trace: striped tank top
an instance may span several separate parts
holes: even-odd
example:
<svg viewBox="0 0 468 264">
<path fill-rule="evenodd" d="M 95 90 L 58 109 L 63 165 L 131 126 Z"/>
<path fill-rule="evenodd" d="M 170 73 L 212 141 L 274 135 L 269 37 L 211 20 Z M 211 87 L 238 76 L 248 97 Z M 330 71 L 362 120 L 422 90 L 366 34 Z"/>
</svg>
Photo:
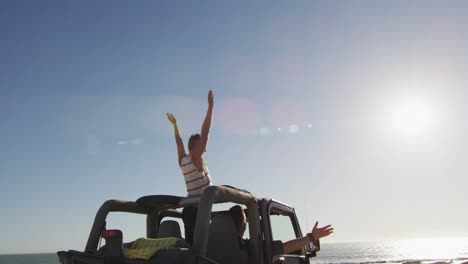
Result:
<svg viewBox="0 0 468 264">
<path fill-rule="evenodd" d="M 206 188 L 206 187 L 211 186 L 211 179 L 208 168 L 204 163 L 204 171 L 200 172 L 196 167 L 192 160 L 192 155 L 186 155 L 182 160 L 180 165 L 184 178 L 188 195 L 189 196 L 197 195 L 201 195 Z"/>
</svg>

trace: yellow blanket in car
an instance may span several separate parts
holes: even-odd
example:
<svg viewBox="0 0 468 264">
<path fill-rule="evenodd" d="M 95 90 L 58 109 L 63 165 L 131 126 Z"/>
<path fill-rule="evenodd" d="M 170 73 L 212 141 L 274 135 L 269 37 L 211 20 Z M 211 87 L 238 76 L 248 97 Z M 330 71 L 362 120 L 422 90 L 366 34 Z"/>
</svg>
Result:
<svg viewBox="0 0 468 264">
<path fill-rule="evenodd" d="M 145 259 L 149 259 L 157 252 L 162 249 L 166 249 L 170 247 L 175 247 L 178 238 L 172 237 L 167 238 L 157 238 L 159 239 L 141 238 L 137 239 L 132 245 L 130 249 L 126 251 L 124 251 L 124 255 L 128 258 L 132 259 L 136 258 Z"/>
</svg>

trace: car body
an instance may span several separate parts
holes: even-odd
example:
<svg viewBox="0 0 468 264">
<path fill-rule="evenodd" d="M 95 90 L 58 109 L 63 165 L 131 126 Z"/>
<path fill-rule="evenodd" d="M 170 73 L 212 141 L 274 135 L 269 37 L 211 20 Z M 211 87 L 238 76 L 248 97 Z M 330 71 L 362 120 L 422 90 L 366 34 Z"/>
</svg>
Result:
<svg viewBox="0 0 468 264">
<path fill-rule="evenodd" d="M 281 216 L 285 219 L 284 223 L 294 232 L 293 237 L 303 237 L 294 208 L 275 200 L 268 198 L 258 198 L 246 191 L 227 186 L 209 186 L 201 196 L 182 197 L 165 195 L 154 195 L 142 197 L 135 201 L 108 200 L 100 208 L 97 213 L 84 251 L 68 250 L 57 253 L 62 264 L 99 264 L 110 263 L 141 264 L 178 263 L 182 264 L 209 263 L 229 264 L 234 263 L 247 263 L 272 264 L 281 263 L 304 264 L 309 263 L 309 258 L 314 257 L 316 253 L 309 251 L 306 247 L 293 254 L 286 255 L 282 253 L 282 242 L 274 239 L 275 230 L 272 226 L 272 216 Z M 180 209 L 189 206 L 198 206 L 198 212 L 196 221 L 193 244 L 191 247 L 181 239 L 176 246 L 160 250 L 150 259 L 140 259 L 128 258 L 122 253 L 124 249 L 130 247 L 130 243 L 122 243 L 122 230 L 106 230 L 106 219 L 109 213 L 116 212 L 122 212 L 146 215 L 146 238 L 161 238 L 163 233 L 169 231 L 164 229 L 164 218 L 182 218 Z M 213 204 L 232 203 L 244 205 L 249 225 L 247 251 L 239 246 L 238 236 L 234 237 L 234 231 L 226 231 L 224 226 L 229 223 L 220 224 L 226 216 L 226 211 L 213 211 Z M 99 248 L 99 242 L 103 237 L 106 241 L 106 245 Z"/>
</svg>

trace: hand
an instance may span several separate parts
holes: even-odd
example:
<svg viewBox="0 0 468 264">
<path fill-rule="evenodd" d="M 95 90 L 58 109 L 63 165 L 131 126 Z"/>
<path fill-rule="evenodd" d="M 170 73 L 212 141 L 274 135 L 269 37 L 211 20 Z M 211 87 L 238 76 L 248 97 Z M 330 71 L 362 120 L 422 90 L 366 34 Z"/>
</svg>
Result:
<svg viewBox="0 0 468 264">
<path fill-rule="evenodd" d="M 208 104 L 211 106 L 213 106 L 214 102 L 214 94 L 212 90 L 210 90 L 208 94 Z"/>
<path fill-rule="evenodd" d="M 166 114 L 168 119 L 173 125 L 177 125 L 177 121 L 173 114 L 169 113 Z"/>
<path fill-rule="evenodd" d="M 327 226 L 319 228 L 317 227 L 318 223 L 318 221 L 317 221 L 314 226 L 312 232 L 311 232 L 313 237 L 317 240 L 323 237 L 325 237 L 331 234 L 332 234 L 334 229 L 330 226 L 332 225 L 327 225 Z"/>
</svg>

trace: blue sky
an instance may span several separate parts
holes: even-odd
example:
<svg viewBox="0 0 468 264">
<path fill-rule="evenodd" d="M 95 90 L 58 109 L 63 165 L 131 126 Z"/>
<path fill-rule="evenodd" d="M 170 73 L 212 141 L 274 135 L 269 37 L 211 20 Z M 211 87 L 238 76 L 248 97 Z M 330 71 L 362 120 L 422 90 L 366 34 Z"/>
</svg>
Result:
<svg viewBox="0 0 468 264">
<path fill-rule="evenodd" d="M 303 229 L 309 229 L 315 219 L 335 225 L 336 232 L 327 242 L 398 239 L 403 238 L 468 236 L 466 204 L 467 169 L 467 103 L 468 19 L 465 14 L 467 3 L 463 1 L 287 1 L 4 1 L 0 5 L 0 141 L 0 204 L 2 209 L 0 253 L 29 252 L 51 252 L 70 248 L 83 249 L 96 211 L 102 202 L 112 198 L 134 200 L 143 195 L 163 193 L 185 195 L 184 186 L 176 160 L 176 150 L 166 112 L 172 112 L 178 117 L 184 137 L 200 130 L 209 88 L 215 91 L 215 118 L 207 159 L 215 184 L 227 184 L 244 188 L 261 197 L 272 197 L 295 206 L 300 216 Z"/>
</svg>

